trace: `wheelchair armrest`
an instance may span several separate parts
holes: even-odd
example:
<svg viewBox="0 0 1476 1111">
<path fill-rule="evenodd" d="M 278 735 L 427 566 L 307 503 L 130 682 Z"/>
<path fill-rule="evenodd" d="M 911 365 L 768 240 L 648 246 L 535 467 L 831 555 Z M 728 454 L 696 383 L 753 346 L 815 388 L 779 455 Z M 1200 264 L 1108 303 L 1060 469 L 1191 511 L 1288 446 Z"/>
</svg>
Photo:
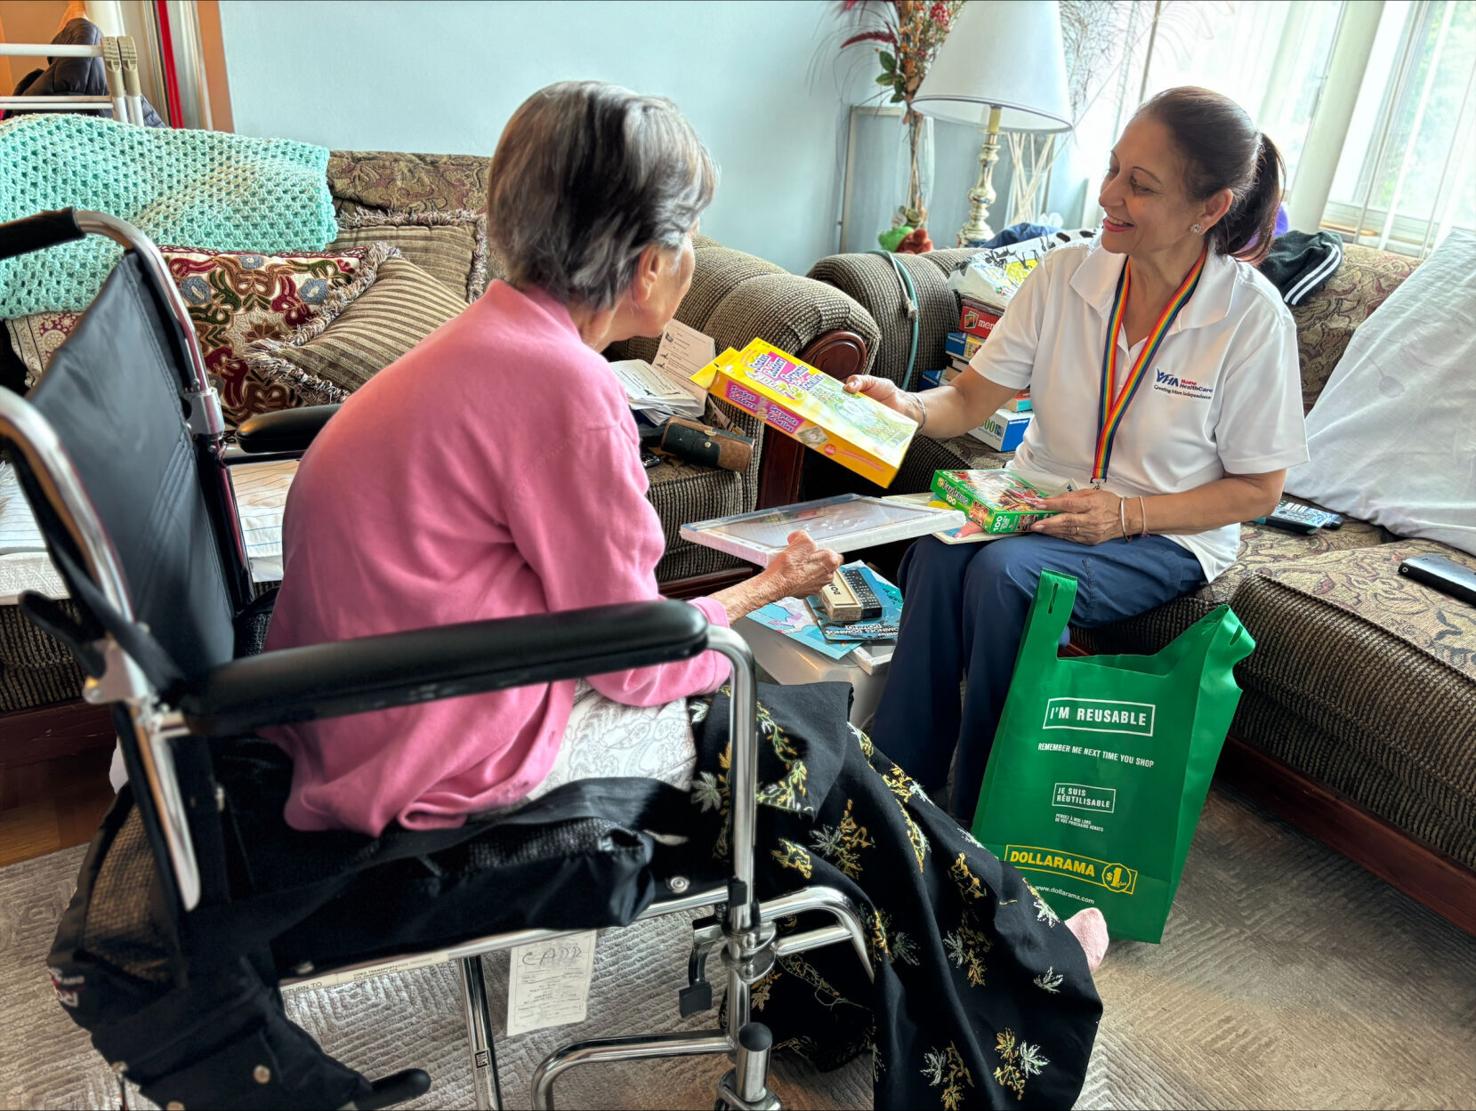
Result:
<svg viewBox="0 0 1476 1111">
<path fill-rule="evenodd" d="M 77 225 L 75 209 L 67 208 L 39 213 L 0 224 L 0 259 L 8 259 L 63 243 L 83 238 L 86 233 Z"/>
<path fill-rule="evenodd" d="M 331 417 L 336 414 L 340 405 L 328 405 L 310 406 L 258 414 L 241 423 L 237 430 L 236 445 L 247 454 L 304 452 L 317 434 Z"/>
<path fill-rule="evenodd" d="M 575 678 L 689 658 L 707 647 L 707 620 L 701 611 L 686 602 L 662 600 L 435 627 L 277 651 L 237 660 L 215 668 L 179 698 L 179 706 L 192 732 L 219 736 L 248 732 L 259 727 L 356 713 L 538 683 Z"/>
</svg>

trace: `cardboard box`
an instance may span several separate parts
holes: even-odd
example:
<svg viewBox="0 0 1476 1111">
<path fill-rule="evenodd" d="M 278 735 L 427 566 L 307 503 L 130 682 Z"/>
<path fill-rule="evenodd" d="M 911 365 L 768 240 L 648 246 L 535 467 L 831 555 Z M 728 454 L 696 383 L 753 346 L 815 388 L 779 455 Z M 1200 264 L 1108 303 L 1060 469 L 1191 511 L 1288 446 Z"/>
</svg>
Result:
<svg viewBox="0 0 1476 1111">
<path fill-rule="evenodd" d="M 945 342 L 945 350 L 949 355 L 960 357 L 966 360 L 970 360 L 984 341 L 981 337 L 960 331 L 949 332 Z"/>
<path fill-rule="evenodd" d="M 1000 314 L 974 302 L 965 299 L 961 305 L 959 330 L 981 338 L 986 338 L 1000 319 Z"/>
<path fill-rule="evenodd" d="M 1033 415 L 1029 410 L 1022 412 L 1000 408 L 984 424 L 970 431 L 970 435 L 980 440 L 994 450 L 1002 452 L 1013 452 L 1018 448 Z"/>
<path fill-rule="evenodd" d="M 846 393 L 840 381 L 757 338 L 740 351 L 727 349 L 692 378 L 715 396 L 759 418 L 762 422 L 885 488 L 894 479 L 917 428 L 916 422 L 863 395 Z"/>
<path fill-rule="evenodd" d="M 936 499 L 965 512 L 970 522 L 986 535 L 1007 535 L 1021 532 L 1037 521 L 1053 515 L 1056 511 L 1039 508 L 1039 503 L 1048 493 L 1009 470 L 938 470 L 934 474 L 930 489 Z"/>
</svg>

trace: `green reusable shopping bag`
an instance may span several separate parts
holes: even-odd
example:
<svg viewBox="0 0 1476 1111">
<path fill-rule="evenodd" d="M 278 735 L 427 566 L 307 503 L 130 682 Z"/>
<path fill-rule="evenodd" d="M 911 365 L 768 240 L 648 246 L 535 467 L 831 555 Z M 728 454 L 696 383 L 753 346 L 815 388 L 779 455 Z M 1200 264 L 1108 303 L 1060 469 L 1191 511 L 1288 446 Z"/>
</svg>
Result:
<svg viewBox="0 0 1476 1111">
<path fill-rule="evenodd" d="M 1240 692 L 1232 668 L 1256 647 L 1230 607 L 1220 605 L 1157 654 L 1058 658 L 1058 646 L 1074 606 L 1076 579 L 1044 570 L 1028 616 L 1012 682 L 989 759 L 973 827 L 977 839 L 1024 875 L 1063 918 L 1089 905 L 1102 909 L 1112 937 L 1159 942 Z"/>
</svg>

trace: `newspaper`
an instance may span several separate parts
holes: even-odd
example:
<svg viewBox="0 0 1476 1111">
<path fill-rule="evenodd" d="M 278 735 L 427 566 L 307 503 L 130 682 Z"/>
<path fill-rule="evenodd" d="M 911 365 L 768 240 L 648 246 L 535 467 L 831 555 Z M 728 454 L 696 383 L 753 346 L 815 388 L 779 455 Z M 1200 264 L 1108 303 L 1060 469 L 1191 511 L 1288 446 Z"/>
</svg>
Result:
<svg viewBox="0 0 1476 1111">
<path fill-rule="evenodd" d="M 646 413 L 656 421 L 673 416 L 701 418 L 706 407 L 706 391 L 691 380 L 692 376 L 712 361 L 715 353 L 715 342 L 703 333 L 674 319 L 664 328 L 659 347 L 651 363 L 641 359 L 621 360 L 610 365 L 621 382 L 633 410 Z"/>
</svg>

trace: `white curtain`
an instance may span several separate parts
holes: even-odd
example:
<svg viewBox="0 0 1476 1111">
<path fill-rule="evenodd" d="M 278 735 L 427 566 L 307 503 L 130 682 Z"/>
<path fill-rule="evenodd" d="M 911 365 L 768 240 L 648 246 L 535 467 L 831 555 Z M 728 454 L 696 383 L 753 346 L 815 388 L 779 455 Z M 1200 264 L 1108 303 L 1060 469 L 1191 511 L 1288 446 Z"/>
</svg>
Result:
<svg viewBox="0 0 1476 1111">
<path fill-rule="evenodd" d="M 1321 95 L 1343 4 L 1320 0 L 1063 0 L 1061 7 L 1074 104 L 1078 111 L 1077 128 L 1065 145 L 1070 152 L 1056 170 L 1070 182 L 1076 174 L 1086 186 L 1085 223 L 1097 219 L 1096 188 L 1111 147 L 1139 103 L 1156 93 L 1177 85 L 1199 85 L 1219 91 L 1239 102 L 1282 151 L 1293 187 L 1305 142 Z M 1052 189 L 1053 200 L 1062 196 L 1059 186 Z"/>
</svg>

